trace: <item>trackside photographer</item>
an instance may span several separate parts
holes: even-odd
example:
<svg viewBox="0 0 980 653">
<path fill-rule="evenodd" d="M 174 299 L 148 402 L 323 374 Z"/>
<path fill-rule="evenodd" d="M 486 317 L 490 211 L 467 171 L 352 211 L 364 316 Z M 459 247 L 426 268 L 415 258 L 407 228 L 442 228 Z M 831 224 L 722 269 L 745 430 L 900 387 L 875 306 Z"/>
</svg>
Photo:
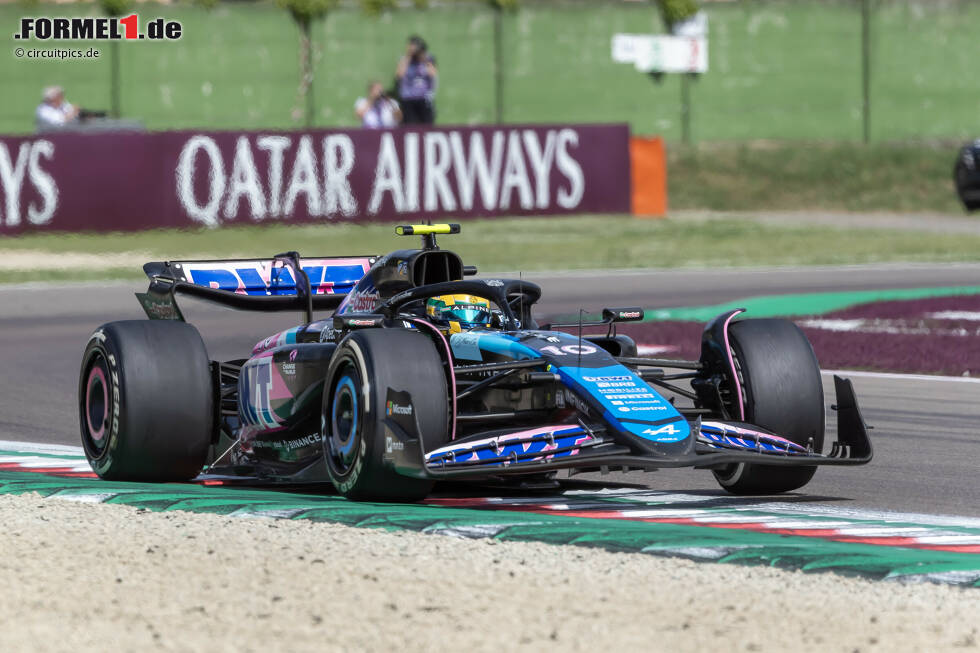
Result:
<svg viewBox="0 0 980 653">
<path fill-rule="evenodd" d="M 362 127 L 370 129 L 382 129 L 396 127 L 402 122 L 402 111 L 397 101 L 388 96 L 380 82 L 372 81 L 368 86 L 368 96 L 359 98 L 354 105 L 355 113 L 360 120 Z"/>
<path fill-rule="evenodd" d="M 98 122 L 106 117 L 106 111 L 95 111 L 77 107 L 66 100 L 62 86 L 49 86 L 44 89 L 42 95 L 42 101 L 35 110 L 36 132 L 42 132 L 55 130 L 87 128 L 91 127 L 93 121 Z"/>
<path fill-rule="evenodd" d="M 66 100 L 62 86 L 49 86 L 44 89 L 42 95 L 42 101 L 36 109 L 35 114 L 36 127 L 38 131 L 62 128 L 79 120 L 80 110 Z"/>
<path fill-rule="evenodd" d="M 435 57 L 430 54 L 426 43 L 420 36 L 411 36 L 408 41 L 405 55 L 399 60 L 396 71 L 396 77 L 403 115 L 403 124 L 433 124 L 435 120 L 434 99 L 438 83 L 438 73 Z"/>
</svg>

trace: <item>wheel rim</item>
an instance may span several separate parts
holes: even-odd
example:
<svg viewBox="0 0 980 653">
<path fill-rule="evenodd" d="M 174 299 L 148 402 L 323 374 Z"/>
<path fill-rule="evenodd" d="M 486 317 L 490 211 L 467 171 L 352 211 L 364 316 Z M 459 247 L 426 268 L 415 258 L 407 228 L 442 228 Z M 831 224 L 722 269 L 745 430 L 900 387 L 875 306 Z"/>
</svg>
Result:
<svg viewBox="0 0 980 653">
<path fill-rule="evenodd" d="M 109 431 L 111 408 L 111 395 L 108 382 L 108 370 L 105 359 L 101 353 L 97 353 L 92 360 L 87 377 L 83 410 L 85 419 L 86 433 L 89 444 L 96 453 L 102 452 L 107 444 Z"/>
<path fill-rule="evenodd" d="M 356 446 L 359 440 L 359 406 L 358 393 L 359 385 L 348 368 L 335 386 L 331 405 L 330 432 L 327 442 L 328 457 L 335 470 L 342 475 L 348 473 L 354 466 L 358 454 Z"/>
</svg>

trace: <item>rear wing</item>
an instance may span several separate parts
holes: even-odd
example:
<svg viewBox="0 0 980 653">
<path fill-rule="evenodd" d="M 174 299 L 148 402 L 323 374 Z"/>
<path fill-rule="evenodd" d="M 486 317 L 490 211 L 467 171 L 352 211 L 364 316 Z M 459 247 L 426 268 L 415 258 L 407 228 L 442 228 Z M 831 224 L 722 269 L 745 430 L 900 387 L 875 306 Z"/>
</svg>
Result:
<svg viewBox="0 0 980 653">
<path fill-rule="evenodd" d="M 289 252 L 267 259 L 204 260 L 151 262 L 142 267 L 151 281 L 147 293 L 135 293 L 150 319 L 184 320 L 176 301 L 176 294 L 187 295 L 240 310 L 271 312 L 296 310 L 305 312 L 311 322 L 313 310 L 329 310 L 337 307 L 377 260 L 376 256 L 300 258 L 296 252 Z"/>
</svg>

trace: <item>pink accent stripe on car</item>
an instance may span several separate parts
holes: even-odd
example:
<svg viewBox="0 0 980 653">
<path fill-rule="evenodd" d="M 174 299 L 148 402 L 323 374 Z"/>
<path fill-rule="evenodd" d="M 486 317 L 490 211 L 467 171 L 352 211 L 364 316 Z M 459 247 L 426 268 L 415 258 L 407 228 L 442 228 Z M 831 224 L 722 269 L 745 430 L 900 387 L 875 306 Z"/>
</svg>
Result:
<svg viewBox="0 0 980 653">
<path fill-rule="evenodd" d="M 451 432 L 450 441 L 455 440 L 456 426 L 456 386 L 455 373 L 453 367 L 453 361 L 451 349 L 448 342 L 445 337 L 437 328 L 425 321 L 414 319 L 410 321 L 416 324 L 423 325 L 434 331 L 442 342 L 445 347 L 451 385 L 452 408 L 451 415 Z"/>
<path fill-rule="evenodd" d="M 745 311 L 745 309 L 739 309 L 728 317 L 723 325 L 724 343 L 732 376 L 735 386 L 735 390 L 738 401 L 739 409 L 739 419 L 745 420 L 745 409 L 739 380 L 737 370 L 735 366 L 729 336 L 729 327 L 732 320 L 738 315 Z"/>
</svg>

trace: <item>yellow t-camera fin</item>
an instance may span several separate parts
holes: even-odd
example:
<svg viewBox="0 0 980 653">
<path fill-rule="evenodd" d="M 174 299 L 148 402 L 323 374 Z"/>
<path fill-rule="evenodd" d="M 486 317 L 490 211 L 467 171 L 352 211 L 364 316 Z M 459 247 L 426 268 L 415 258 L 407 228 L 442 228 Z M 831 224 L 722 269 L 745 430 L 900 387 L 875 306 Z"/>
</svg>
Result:
<svg viewBox="0 0 980 653">
<path fill-rule="evenodd" d="M 426 235 L 445 234 L 456 234 L 460 233 L 460 224 L 434 224 L 432 225 L 403 225 L 397 226 L 395 230 L 397 235 L 405 236 L 416 235 L 422 236 Z"/>
</svg>

